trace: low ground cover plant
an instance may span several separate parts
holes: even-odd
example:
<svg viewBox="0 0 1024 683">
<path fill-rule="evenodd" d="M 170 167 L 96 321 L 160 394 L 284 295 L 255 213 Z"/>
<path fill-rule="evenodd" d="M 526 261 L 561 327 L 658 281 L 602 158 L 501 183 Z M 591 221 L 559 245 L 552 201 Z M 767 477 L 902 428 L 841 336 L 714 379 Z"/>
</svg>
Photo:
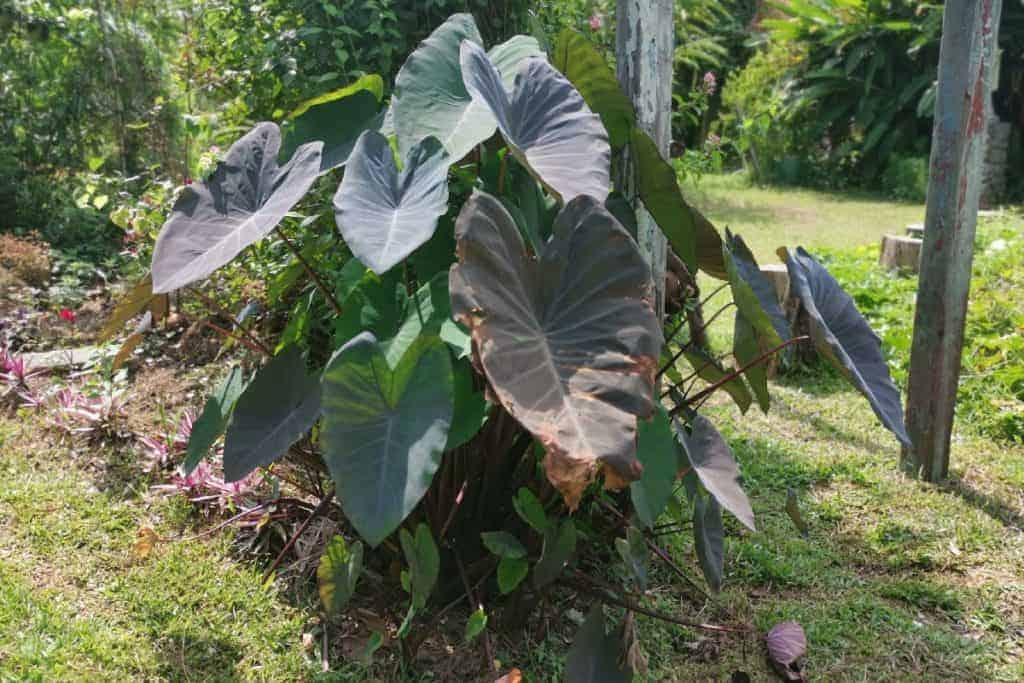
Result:
<svg viewBox="0 0 1024 683">
<path fill-rule="evenodd" d="M 207 300 L 212 275 L 230 263 L 243 264 L 270 234 L 295 255 L 289 283 L 270 283 L 284 293 L 301 279 L 308 282 L 307 309 L 326 310 L 329 327 L 312 334 L 288 325 L 277 346 L 264 341 L 239 315 L 223 331 L 253 352 L 255 372 L 236 367 L 211 395 L 191 431 L 182 475 L 199 468 L 222 436 L 224 481 L 238 481 L 287 457 L 305 463 L 312 489 L 323 492 L 313 517 L 338 503 L 345 527 L 327 547 L 317 573 L 324 610 L 332 616 L 397 563 L 409 605 L 398 635 L 410 656 L 437 615 L 435 602 L 465 597 L 475 607 L 466 625 L 466 639 L 486 638 L 495 621 L 514 627 L 557 586 L 569 586 L 595 600 L 566 659 L 569 680 L 586 680 L 597 669 L 610 680 L 627 680 L 642 667 L 641 649 L 630 644 L 633 613 L 674 619 L 642 607 L 649 553 L 673 565 L 652 532 L 663 513 L 691 526 L 700 565 L 713 592 L 723 583 L 724 509 L 752 530 L 756 522 L 730 447 L 699 409 L 718 389 L 728 392 L 744 413 L 753 403 L 770 410 L 766 363 L 793 343 L 809 340 L 866 398 L 881 422 L 906 444 L 902 408 L 877 336 L 824 265 L 801 248 L 779 250 L 809 322 L 809 336 L 796 336 L 742 236 L 720 232 L 684 201 L 673 171 L 643 130 L 604 59 L 586 39 L 567 31 L 546 52 L 533 37 L 517 36 L 487 49 L 470 15 L 454 15 L 422 43 L 399 70 L 390 104 L 384 106 L 382 80 L 372 75 L 302 106 L 281 124 L 263 121 L 233 144 L 207 180 L 184 187 L 155 245 L 151 274 L 133 290 L 112 318 L 114 330 L 170 293 Z M 663 321 L 654 307 L 652 275 L 635 240 L 636 211 L 642 203 L 668 237 L 684 281 L 682 310 Z M 708 347 L 694 274 L 700 269 L 722 281 L 733 301 L 707 319 L 734 313 L 736 341 L 725 354 Z M 297 247 L 286 233 L 286 216 L 313 224 L 324 207 L 309 190 L 336 177 L 344 169 L 330 205 L 338 231 Z M 786 676 L 794 676 L 805 640 L 791 624 L 770 633 L 767 652 Z M 635 162 L 639 201 L 612 192 L 611 162 L 627 152 Z M 625 581 L 610 585 L 578 561 L 584 553 L 620 568 Z M 601 602 L 627 609 L 621 637 L 606 633 Z M 355 256 L 329 276 L 314 265 L 331 251 Z M 698 628 L 750 633 L 750 627 L 718 627 L 675 619 Z"/>
</svg>

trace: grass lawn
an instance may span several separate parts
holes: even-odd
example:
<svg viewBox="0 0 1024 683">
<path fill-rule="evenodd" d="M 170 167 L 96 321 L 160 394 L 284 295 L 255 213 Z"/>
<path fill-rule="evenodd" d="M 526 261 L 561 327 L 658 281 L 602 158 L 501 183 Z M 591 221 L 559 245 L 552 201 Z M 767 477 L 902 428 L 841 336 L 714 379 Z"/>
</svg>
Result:
<svg viewBox="0 0 1024 683">
<path fill-rule="evenodd" d="M 676 577 L 652 560 L 648 606 L 715 623 L 752 623 L 762 631 L 782 620 L 799 620 L 810 639 L 807 668 L 811 681 L 951 680 L 1008 681 L 1024 680 L 1024 447 L 986 440 L 960 428 L 955 438 L 950 482 L 938 487 L 908 479 L 897 470 L 898 442 L 878 424 L 865 400 L 826 371 L 774 383 L 772 413 L 766 418 L 753 406 L 744 418 L 726 399 L 716 400 L 706 412 L 733 444 L 757 518 L 758 531 L 752 534 L 727 515 L 726 578 L 722 594 L 706 604 L 691 603 Z M 187 504 L 148 494 L 145 479 L 114 485 L 97 477 L 69 447 L 45 437 L 46 427 L 32 411 L 0 416 L 0 680 L 304 680 L 321 677 L 319 663 L 302 647 L 302 636 L 318 618 L 314 606 L 296 605 L 259 579 L 262 568 L 232 559 L 230 533 L 156 546 L 147 558 L 133 552 L 139 528 L 148 525 L 167 538 L 195 534 Z M 802 244 L 812 250 L 862 245 L 922 218 L 923 208 L 862 197 L 747 187 L 735 176 L 708 177 L 687 193 L 717 225 L 742 233 L 762 260 L 771 260 L 775 246 Z M 774 680 L 757 639 L 714 635 L 641 617 L 637 617 L 652 681 L 728 680 L 732 671 L 745 670 L 755 680 Z M 495 658 L 523 671 L 527 681 L 558 681 L 574 626 L 564 606 L 585 612 L 588 602 L 557 594 L 543 616 L 552 627 L 540 638 L 495 636 Z M 447 665 L 419 664 L 415 674 L 345 665 L 338 646 L 333 680 L 437 680 Z M 689 531 L 662 540 L 677 561 L 694 577 L 699 575 Z M 791 489 L 809 529 L 803 537 L 784 510 Z M 446 659 L 478 657 L 456 638 Z M 731 334 L 731 325 L 715 325 L 716 341 Z M 466 615 L 454 612 L 450 618 L 460 628 Z"/>
</svg>

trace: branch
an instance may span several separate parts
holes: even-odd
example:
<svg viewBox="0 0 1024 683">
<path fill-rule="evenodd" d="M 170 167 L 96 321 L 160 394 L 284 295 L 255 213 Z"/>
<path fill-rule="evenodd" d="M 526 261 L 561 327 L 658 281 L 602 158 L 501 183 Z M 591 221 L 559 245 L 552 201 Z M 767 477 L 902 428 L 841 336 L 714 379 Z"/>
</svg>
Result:
<svg viewBox="0 0 1024 683">
<path fill-rule="evenodd" d="M 255 346 L 267 356 L 273 356 L 272 352 L 252 334 L 253 333 L 235 319 L 237 318 L 215 301 L 207 296 L 197 287 L 193 287 L 191 290 L 203 303 L 209 309 L 213 309 L 221 315 L 232 321 L 233 325 L 239 331 Z"/>
<path fill-rule="evenodd" d="M 710 631 L 726 633 L 748 633 L 754 631 L 750 626 L 734 627 L 687 620 L 669 614 L 646 608 L 631 600 L 608 595 L 606 591 L 593 589 L 562 578 L 559 583 L 599 600 L 604 603 L 622 608 L 673 624 Z"/>
<path fill-rule="evenodd" d="M 680 358 L 691 345 L 692 341 L 680 346 L 679 350 L 673 356 L 658 372 L 656 376 L 659 377 Z M 734 305 L 734 302 L 730 302 L 714 313 L 710 319 L 706 321 L 702 327 L 698 328 L 697 332 L 707 329 L 715 319 L 721 315 L 725 310 Z"/>
<path fill-rule="evenodd" d="M 324 512 L 329 505 L 333 497 L 334 491 L 333 486 L 331 490 L 321 501 L 309 516 L 287 542 L 271 565 L 264 574 L 263 579 L 264 582 L 272 575 L 275 569 L 279 566 L 285 555 L 291 548 L 313 520 Z"/>
<path fill-rule="evenodd" d="M 809 336 L 804 335 L 792 338 L 773 348 L 714 384 L 695 395 L 684 404 L 678 405 L 669 412 L 669 416 L 675 416 L 690 404 L 695 403 L 709 396 L 722 386 L 732 381 L 741 375 L 750 368 L 762 362 L 774 354 L 786 347 L 792 344 L 810 340 Z"/>
<path fill-rule="evenodd" d="M 342 316 L 342 308 L 330 290 L 302 254 L 279 226 L 274 228 L 278 235 L 285 243 L 289 249 L 301 264 L 304 268 L 322 294 L 334 310 L 337 316 Z"/>
<path fill-rule="evenodd" d="M 203 324 L 215 332 L 227 338 L 232 339 L 245 346 L 250 350 L 258 354 L 264 354 L 269 357 L 274 356 L 270 351 L 261 345 L 258 346 L 243 336 L 238 335 L 215 324 L 208 320 L 204 320 Z"/>
</svg>

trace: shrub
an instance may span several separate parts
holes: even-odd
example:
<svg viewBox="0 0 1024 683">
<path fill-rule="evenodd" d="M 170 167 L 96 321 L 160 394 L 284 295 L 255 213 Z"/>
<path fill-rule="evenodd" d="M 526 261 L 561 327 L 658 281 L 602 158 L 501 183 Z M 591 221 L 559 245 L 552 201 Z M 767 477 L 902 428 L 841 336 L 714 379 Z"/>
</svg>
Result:
<svg viewBox="0 0 1024 683">
<path fill-rule="evenodd" d="M 929 173 L 929 158 L 918 156 L 905 156 L 893 155 L 887 164 L 882 177 L 882 187 L 886 194 L 895 199 L 918 202 L 925 201 L 927 193 Z"/>
<path fill-rule="evenodd" d="M 45 286 L 49 282 L 51 266 L 49 249 L 37 241 L 19 238 L 11 235 L 0 234 L 0 267 L 26 284 L 37 288 Z"/>
</svg>

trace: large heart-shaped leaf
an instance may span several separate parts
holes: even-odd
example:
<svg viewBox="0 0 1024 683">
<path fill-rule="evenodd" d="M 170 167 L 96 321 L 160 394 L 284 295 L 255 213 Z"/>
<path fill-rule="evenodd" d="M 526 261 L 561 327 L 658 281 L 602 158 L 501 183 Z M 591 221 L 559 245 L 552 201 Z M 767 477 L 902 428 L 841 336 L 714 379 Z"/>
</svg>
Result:
<svg viewBox="0 0 1024 683">
<path fill-rule="evenodd" d="M 605 621 L 601 603 L 595 603 L 575 636 L 567 657 L 565 676 L 566 683 L 627 683 L 632 678 L 620 662 L 624 653 L 620 639 L 613 634 L 607 634 L 605 630 Z"/>
<path fill-rule="evenodd" d="M 288 119 L 282 124 L 283 140 L 280 156 L 286 159 L 291 157 L 298 147 L 312 141 L 323 141 L 320 172 L 344 165 L 348 160 L 359 137 L 365 131 L 376 127 L 383 91 L 383 81 L 379 75 L 370 74 L 343 88 L 306 101 L 289 114 Z"/>
<path fill-rule="evenodd" d="M 881 347 L 881 341 L 858 310 L 850 297 L 823 266 L 801 247 L 797 247 L 795 254 L 782 247 L 778 254 L 785 260 L 790 279 L 791 289 L 809 316 L 811 337 L 818 352 L 830 362 L 866 397 L 875 413 L 885 427 L 892 431 L 904 446 L 912 446 L 905 428 L 899 391 L 892 380 Z"/>
<path fill-rule="evenodd" d="M 497 121 L 498 127 L 514 155 L 554 194 L 566 202 L 582 194 L 602 199 L 608 195 L 610 181 L 609 174 L 610 150 L 607 134 L 598 116 L 591 112 L 581 95 L 565 77 L 545 60 L 537 58 L 526 59 L 520 65 L 511 98 L 507 92 L 497 67 L 479 45 L 466 40 L 461 47 L 461 60 L 464 83 L 474 102 L 488 107 Z"/>
<path fill-rule="evenodd" d="M 309 190 L 320 171 L 322 142 L 314 142 L 301 146 L 284 166 L 279 166 L 277 160 L 282 135 L 276 124 L 265 122 L 259 124 L 234 144 L 212 175 L 200 185 L 188 185 L 176 202 L 172 214 L 157 239 L 152 260 L 153 294 L 169 292 L 206 277 L 230 261 L 244 249 L 268 234 Z"/>
<path fill-rule="evenodd" d="M 424 495 L 440 463 L 453 413 L 453 382 L 449 351 L 438 338 L 424 337 L 411 346 L 394 369 L 388 364 L 383 349 L 371 333 L 363 333 L 342 347 L 330 361 L 323 378 L 323 433 L 324 457 L 336 485 L 337 495 L 348 519 L 364 539 L 375 547 L 397 528 Z"/>
<path fill-rule="evenodd" d="M 301 353 L 292 345 L 261 368 L 237 400 L 225 438 L 224 461 L 225 481 L 238 481 L 258 467 L 268 465 L 286 453 L 289 447 L 311 428 L 320 414 L 320 395 L 317 376 L 307 374 Z"/>
<path fill-rule="evenodd" d="M 613 71 L 594 43 L 579 33 L 570 29 L 565 29 L 558 35 L 553 49 L 552 62 L 580 92 L 590 109 L 599 115 L 608 133 L 611 146 L 617 150 L 629 142 L 630 133 L 635 123 L 635 114 L 632 103 L 623 91 Z"/>
<path fill-rule="evenodd" d="M 466 203 L 456 223 L 459 263 L 452 268 L 449 286 L 454 317 L 471 330 L 477 362 L 503 406 L 545 446 L 547 476 L 573 510 L 600 465 L 605 464 L 606 484 L 619 487 L 639 478 L 643 467 L 636 459 L 636 419 L 652 416 L 654 376 L 664 338 L 650 303 L 651 273 L 633 240 L 596 199 L 583 196 L 571 201 L 557 217 L 552 236 L 536 259 L 529 256 L 515 223 L 497 199 L 479 192 Z"/>
<path fill-rule="evenodd" d="M 455 14 L 439 27 L 407 58 L 396 79 L 391 111 L 399 149 L 403 155 L 421 140 L 429 136 L 437 137 L 455 161 L 462 158 L 478 144 L 488 139 L 495 131 L 495 118 L 484 104 L 474 101 L 464 85 L 459 57 L 460 46 L 464 40 L 479 45 L 483 42 L 471 14 Z M 491 57 L 504 75 L 504 80 L 511 82 L 521 59 L 544 55 L 535 39 L 519 36 L 491 49 Z"/>
<path fill-rule="evenodd" d="M 677 419 L 674 424 L 676 436 L 682 444 L 688 461 L 706 490 L 727 510 L 752 531 L 756 531 L 754 516 L 749 500 L 742 487 L 738 465 L 728 445 L 713 424 L 703 416 L 697 415 L 692 418 L 691 430 L 688 434 Z"/>
<path fill-rule="evenodd" d="M 448 199 L 448 155 L 436 138 L 425 138 L 410 149 L 401 172 L 397 169 L 391 148 L 386 138 L 376 131 L 366 131 L 360 138 L 349 160 L 344 177 L 334 197 L 334 208 L 337 225 L 347 244 L 360 261 L 379 274 L 383 274 L 404 259 L 433 235 L 439 217 L 446 212 Z"/>
</svg>

